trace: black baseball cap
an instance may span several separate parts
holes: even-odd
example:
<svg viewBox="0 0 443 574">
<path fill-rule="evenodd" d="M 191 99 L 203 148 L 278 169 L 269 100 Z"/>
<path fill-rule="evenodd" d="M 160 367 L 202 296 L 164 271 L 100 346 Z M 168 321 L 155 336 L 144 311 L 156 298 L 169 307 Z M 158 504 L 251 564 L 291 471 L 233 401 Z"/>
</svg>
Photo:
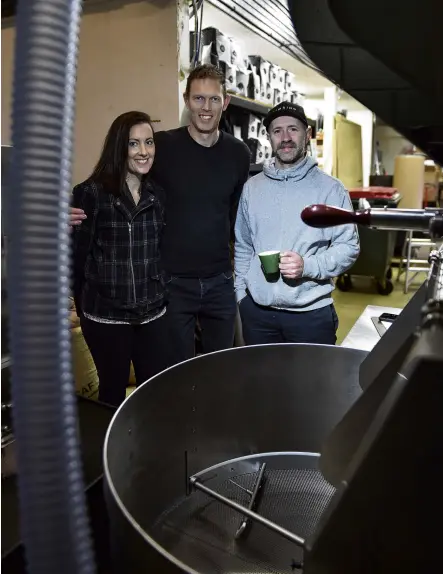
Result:
<svg viewBox="0 0 443 574">
<path fill-rule="evenodd" d="M 303 107 L 297 104 L 289 102 L 282 102 L 271 109 L 266 116 L 263 123 L 267 130 L 273 120 L 279 117 L 286 116 L 294 117 L 299 120 L 308 128 L 308 123 Z"/>
</svg>

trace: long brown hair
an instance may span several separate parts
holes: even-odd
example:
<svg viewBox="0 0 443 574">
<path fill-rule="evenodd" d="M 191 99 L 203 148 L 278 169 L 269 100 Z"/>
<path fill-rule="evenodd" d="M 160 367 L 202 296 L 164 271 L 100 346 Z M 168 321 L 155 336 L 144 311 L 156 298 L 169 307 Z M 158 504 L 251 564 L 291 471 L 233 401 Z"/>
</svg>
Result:
<svg viewBox="0 0 443 574">
<path fill-rule="evenodd" d="M 143 112 L 135 111 L 131 111 L 122 114 L 114 120 L 105 138 L 102 151 L 99 159 L 90 176 L 91 180 L 101 183 L 107 192 L 117 196 L 121 194 L 125 181 L 127 170 L 128 150 L 130 130 L 135 125 L 148 123 L 154 133 L 152 121 L 149 115 Z"/>
</svg>

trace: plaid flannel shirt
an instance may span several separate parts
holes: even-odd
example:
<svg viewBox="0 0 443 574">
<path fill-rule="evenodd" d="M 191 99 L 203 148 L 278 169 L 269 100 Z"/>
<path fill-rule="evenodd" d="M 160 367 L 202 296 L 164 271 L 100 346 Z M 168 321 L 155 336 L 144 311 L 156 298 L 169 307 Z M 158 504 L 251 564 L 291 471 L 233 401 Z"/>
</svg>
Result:
<svg viewBox="0 0 443 574">
<path fill-rule="evenodd" d="M 127 186 L 119 197 L 106 192 L 101 184 L 88 180 L 73 189 L 73 206 L 84 210 L 88 218 L 73 230 L 73 292 L 78 314 L 84 313 L 105 319 L 126 321 L 137 324 L 158 313 L 165 304 L 165 286 L 160 261 L 160 241 L 164 225 L 164 197 L 162 189 L 150 180 L 143 182 L 139 204 L 135 204 Z"/>
</svg>

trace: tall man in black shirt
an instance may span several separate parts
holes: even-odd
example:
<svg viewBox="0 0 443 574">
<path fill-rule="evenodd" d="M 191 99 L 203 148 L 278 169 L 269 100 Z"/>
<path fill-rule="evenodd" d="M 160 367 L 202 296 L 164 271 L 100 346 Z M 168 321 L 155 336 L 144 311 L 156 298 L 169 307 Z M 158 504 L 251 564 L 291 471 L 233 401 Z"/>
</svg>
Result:
<svg viewBox="0 0 443 574">
<path fill-rule="evenodd" d="M 188 78 L 184 98 L 190 117 L 190 126 L 155 134 L 156 154 L 151 176 L 166 190 L 166 225 L 162 241 L 162 261 L 169 290 L 169 304 L 167 310 L 173 364 L 193 357 L 195 352 L 195 326 L 198 318 L 201 330 L 203 352 L 206 353 L 233 347 L 236 307 L 229 243 L 239 198 L 249 173 L 250 155 L 248 147 L 242 142 L 218 129 L 221 116 L 229 103 L 223 74 L 214 66 L 204 65 L 194 69 Z"/>
<path fill-rule="evenodd" d="M 207 353 L 232 347 L 234 340 L 236 306 L 229 243 L 240 195 L 249 174 L 250 152 L 246 144 L 218 129 L 222 113 L 227 108 L 230 99 L 226 92 L 225 78 L 218 69 L 210 65 L 202 65 L 194 69 L 188 78 L 184 99 L 190 115 L 190 125 L 155 134 L 156 156 L 150 173 L 166 194 L 165 216 L 166 222 L 161 248 L 162 261 L 169 290 L 169 302 L 166 314 L 169 326 L 171 358 L 170 363 L 174 364 L 193 357 L 195 353 L 195 326 L 198 318 L 201 330 L 203 352 Z M 74 209 L 70 220 L 73 225 L 80 224 L 85 215 Z"/>
</svg>

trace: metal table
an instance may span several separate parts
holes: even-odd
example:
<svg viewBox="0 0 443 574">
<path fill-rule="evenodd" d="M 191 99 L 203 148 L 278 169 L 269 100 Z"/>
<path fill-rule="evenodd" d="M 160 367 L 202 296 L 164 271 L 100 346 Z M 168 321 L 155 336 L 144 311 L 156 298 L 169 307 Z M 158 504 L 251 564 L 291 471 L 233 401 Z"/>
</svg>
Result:
<svg viewBox="0 0 443 574">
<path fill-rule="evenodd" d="M 376 344 L 380 339 L 382 331 L 389 328 L 392 323 L 379 323 L 378 318 L 384 313 L 399 315 L 402 309 L 398 308 L 372 305 L 368 305 L 343 341 L 340 346 L 357 349 L 371 351 Z M 378 330 L 376 325 L 378 322 Z"/>
</svg>

